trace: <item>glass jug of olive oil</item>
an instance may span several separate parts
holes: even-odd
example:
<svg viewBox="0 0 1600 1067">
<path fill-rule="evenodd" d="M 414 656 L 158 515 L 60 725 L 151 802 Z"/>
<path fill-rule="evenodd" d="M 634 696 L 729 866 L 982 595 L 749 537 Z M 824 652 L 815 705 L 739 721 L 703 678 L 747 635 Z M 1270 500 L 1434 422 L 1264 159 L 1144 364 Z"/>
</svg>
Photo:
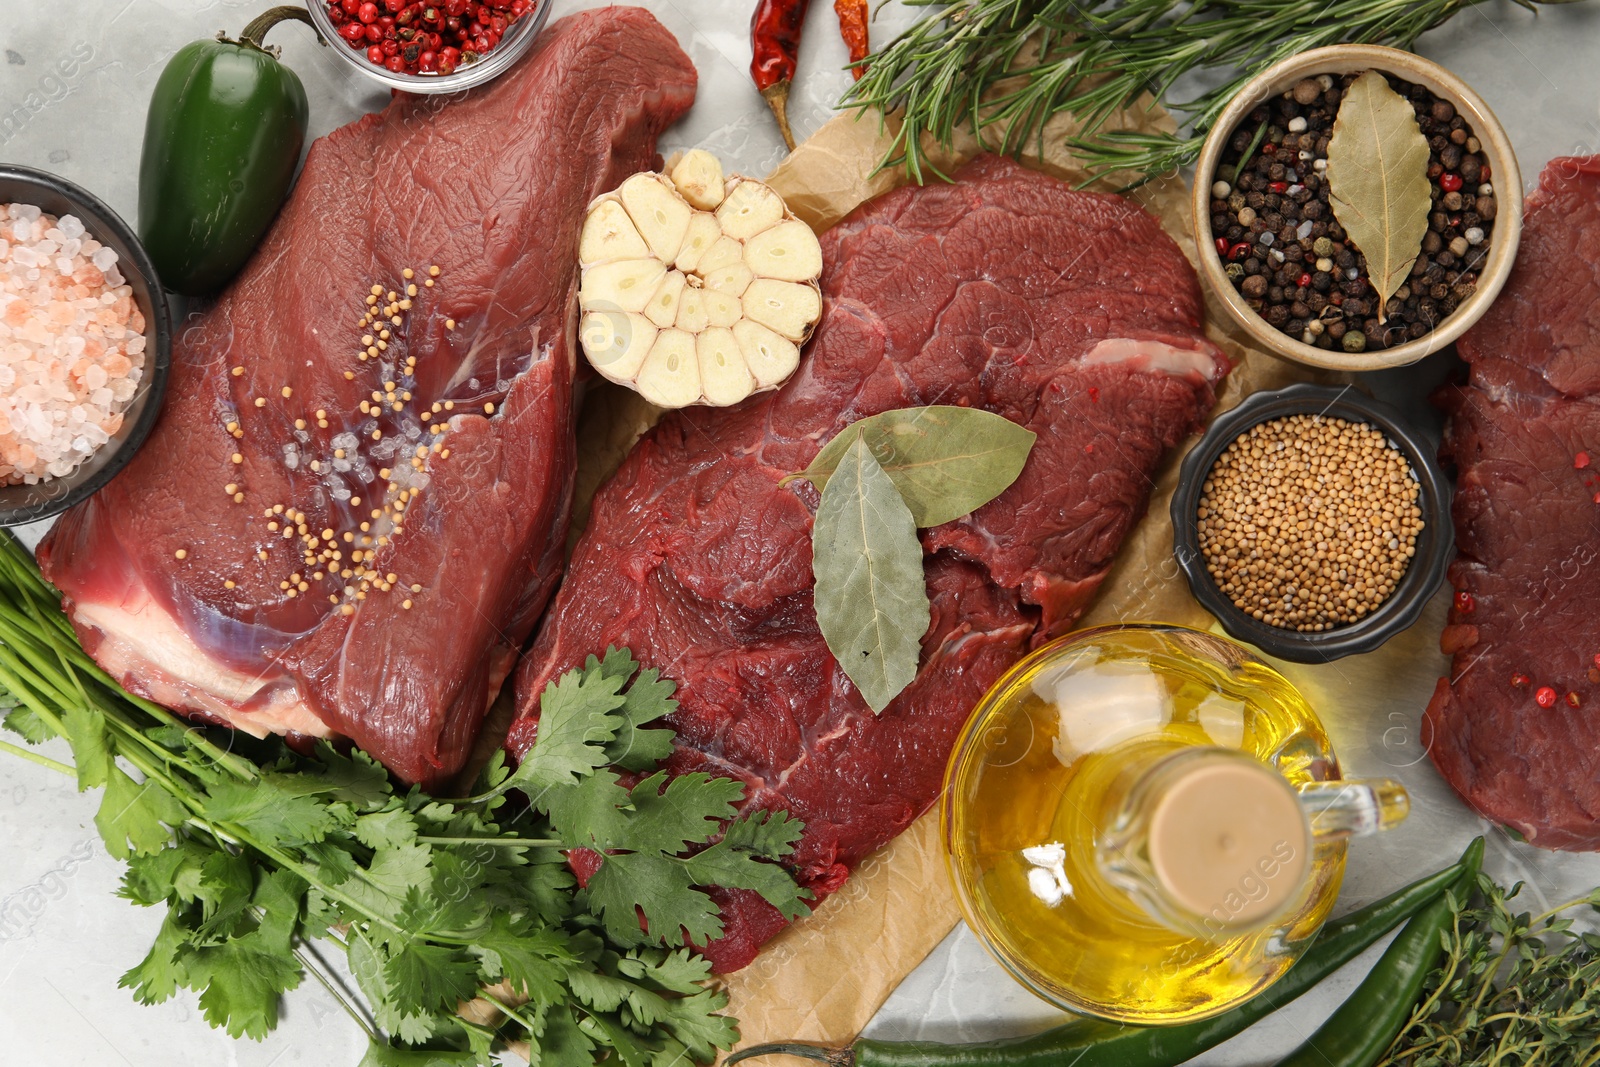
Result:
<svg viewBox="0 0 1600 1067">
<path fill-rule="evenodd" d="M 1215 635 L 1172 625 L 1125 625 L 1081 631 L 1044 647 L 1013 668 L 979 704 L 952 753 L 942 805 L 942 830 L 949 863 L 967 921 L 1002 965 L 1037 994 L 1065 1008 L 1130 1023 L 1157 1024 L 1195 1020 L 1221 1012 L 1267 988 L 1299 958 L 1329 915 L 1342 879 L 1347 838 L 1391 827 L 1408 814 L 1407 793 L 1393 780 L 1344 781 L 1322 723 L 1292 684 L 1242 646 Z"/>
</svg>

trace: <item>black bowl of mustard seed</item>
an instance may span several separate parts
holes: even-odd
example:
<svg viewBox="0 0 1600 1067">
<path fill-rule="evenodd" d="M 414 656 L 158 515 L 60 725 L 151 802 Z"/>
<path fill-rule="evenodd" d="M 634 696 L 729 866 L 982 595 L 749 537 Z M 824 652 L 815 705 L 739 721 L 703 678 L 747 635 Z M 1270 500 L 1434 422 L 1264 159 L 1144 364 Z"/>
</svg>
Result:
<svg viewBox="0 0 1600 1067">
<path fill-rule="evenodd" d="M 1508 275 L 1520 234 L 1521 180 L 1504 130 L 1478 96 L 1446 70 L 1411 54 L 1376 46 L 1340 45 L 1301 54 L 1274 66 L 1246 85 L 1217 121 L 1197 167 L 1193 206 L 1203 274 L 1231 313 L 1259 344 L 1281 357 L 1319 366 L 1362 371 L 1411 363 L 1449 344 L 1487 308 Z M 1375 210 L 1373 201 L 1340 202 L 1341 185 L 1332 172 L 1384 171 L 1368 142 L 1394 137 L 1393 123 L 1404 120 L 1416 144 L 1410 172 L 1392 163 L 1381 188 L 1391 190 L 1397 173 L 1415 181 L 1415 212 L 1395 208 L 1392 216 Z M 1364 84 L 1372 75 L 1396 110 L 1383 119 L 1370 119 L 1374 97 Z M 1381 215 L 1386 240 L 1345 229 Z M 1404 220 L 1420 218 L 1426 207 L 1426 229 L 1408 230 Z M 1346 177 L 1342 195 L 1359 194 L 1359 184 Z"/>
<path fill-rule="evenodd" d="M 1415 622 L 1442 580 L 1453 550 L 1449 484 L 1430 457 L 1431 448 L 1393 409 L 1349 388 L 1302 384 L 1255 394 L 1217 419 L 1184 461 L 1172 506 L 1176 557 L 1197 599 L 1218 618 L 1227 633 L 1279 658 L 1299 662 L 1322 662 L 1372 650 Z"/>
</svg>

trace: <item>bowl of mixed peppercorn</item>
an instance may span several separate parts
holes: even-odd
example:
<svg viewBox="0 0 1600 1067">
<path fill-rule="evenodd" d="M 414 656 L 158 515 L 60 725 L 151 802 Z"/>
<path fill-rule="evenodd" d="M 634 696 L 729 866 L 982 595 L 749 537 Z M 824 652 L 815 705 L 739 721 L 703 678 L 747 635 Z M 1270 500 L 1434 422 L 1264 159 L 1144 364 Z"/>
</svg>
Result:
<svg viewBox="0 0 1600 1067">
<path fill-rule="evenodd" d="M 1404 51 L 1369 45 L 1337 45 L 1304 52 L 1267 69 L 1245 85 L 1215 122 L 1196 167 L 1194 215 L 1203 276 L 1235 320 L 1259 346 L 1283 358 L 1313 366 L 1360 371 L 1410 364 L 1448 345 L 1480 317 L 1498 293 L 1511 269 L 1521 229 L 1521 180 L 1509 139 L 1488 107 L 1468 86 L 1442 67 Z M 1328 180 L 1329 148 L 1342 102 L 1359 75 L 1376 71 L 1412 108 L 1428 153 L 1426 171 L 1431 201 L 1418 253 L 1403 281 L 1387 301 L 1380 301 L 1368 273 L 1367 257 L 1339 223 Z"/>
<path fill-rule="evenodd" d="M 308 9 L 318 31 L 344 61 L 358 71 L 392 89 L 424 94 L 455 92 L 487 82 L 507 70 L 526 52 L 550 15 L 553 0 L 309 0 Z"/>
</svg>

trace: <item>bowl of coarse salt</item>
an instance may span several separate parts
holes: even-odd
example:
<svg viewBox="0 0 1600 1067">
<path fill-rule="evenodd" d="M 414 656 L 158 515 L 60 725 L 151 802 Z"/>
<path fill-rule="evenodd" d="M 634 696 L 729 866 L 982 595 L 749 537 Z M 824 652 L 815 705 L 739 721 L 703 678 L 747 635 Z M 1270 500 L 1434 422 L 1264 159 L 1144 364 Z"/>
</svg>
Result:
<svg viewBox="0 0 1600 1067">
<path fill-rule="evenodd" d="M 169 372 L 171 329 L 168 308 L 155 271 L 132 229 L 112 210 L 88 192 L 56 176 L 23 167 L 0 165 L 0 527 L 46 519 L 76 505 L 110 481 L 145 441 L 159 414 Z"/>
</svg>

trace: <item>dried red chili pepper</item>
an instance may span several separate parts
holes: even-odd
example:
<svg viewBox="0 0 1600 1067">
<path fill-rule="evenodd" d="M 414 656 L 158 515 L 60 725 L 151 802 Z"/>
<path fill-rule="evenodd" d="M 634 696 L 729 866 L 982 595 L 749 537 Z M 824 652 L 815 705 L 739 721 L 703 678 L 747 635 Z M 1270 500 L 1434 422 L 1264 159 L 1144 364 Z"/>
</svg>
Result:
<svg viewBox="0 0 1600 1067">
<path fill-rule="evenodd" d="M 851 64 L 858 64 L 870 54 L 868 23 L 870 16 L 867 0 L 835 0 L 834 6 L 840 25 L 841 35 L 848 49 Z M 866 66 L 854 66 L 853 71 L 855 79 L 859 80 L 866 72 Z"/>
<path fill-rule="evenodd" d="M 787 102 L 797 68 L 801 31 L 810 0 L 758 0 L 752 19 L 751 28 L 753 55 L 751 70 L 753 79 L 775 116 L 788 147 L 793 150 L 795 143 L 787 115 Z"/>
</svg>

